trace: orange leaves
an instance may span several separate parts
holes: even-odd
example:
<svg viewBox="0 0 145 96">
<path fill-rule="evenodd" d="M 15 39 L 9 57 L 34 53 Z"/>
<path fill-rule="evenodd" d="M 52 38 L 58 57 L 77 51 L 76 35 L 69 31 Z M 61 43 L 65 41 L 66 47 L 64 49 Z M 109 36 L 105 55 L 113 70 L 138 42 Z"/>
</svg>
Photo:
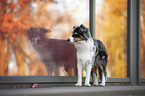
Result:
<svg viewBox="0 0 145 96">
<path fill-rule="evenodd" d="M 3 33 L 4 33 L 4 37 L 9 38 L 7 39 L 11 42 L 13 42 L 13 39 L 15 39 L 17 33 L 18 36 L 22 36 L 23 34 L 23 32 L 22 32 L 26 27 L 25 23 L 24 25 L 23 22 L 24 18 L 18 17 L 20 18 L 16 18 L 18 19 L 14 21 L 15 17 L 14 19 L 14 13 L 8 13 L 10 14 L 5 14 L 3 19 L 2 26 L 0 28 Z"/>
<path fill-rule="evenodd" d="M 13 29 L 13 13 L 8 13 L 10 14 L 5 14 L 3 19 L 2 26 L 0 28 L 3 33 L 4 33 L 4 37 L 8 38 L 10 36 Z M 12 40 L 11 39 L 11 41 L 12 41 Z"/>
<path fill-rule="evenodd" d="M 24 7 L 26 7 L 24 6 L 28 4 L 32 1 L 30 0 L 18 0 L 18 4 Z"/>
<path fill-rule="evenodd" d="M 16 4 L 10 4 L 9 8 L 13 9 L 16 8 Z"/>
<path fill-rule="evenodd" d="M 14 42 L 13 41 L 13 39 L 11 38 L 9 38 L 10 43 Z"/>
<path fill-rule="evenodd" d="M 9 2 L 7 2 L 7 0 L 6 1 L 4 9 L 1 5 L 0 8 L 1 9 L 3 10 L 0 13 L 1 14 L 0 19 L 0 29 L 3 34 L 4 39 L 5 38 L 9 38 L 8 39 L 11 43 L 13 40 L 13 38 L 14 40 L 16 36 L 12 34 L 15 34 L 19 36 L 22 36 L 23 34 L 23 30 L 25 30 L 27 26 L 30 22 L 30 21 L 28 22 L 24 22 L 27 21 L 29 20 L 27 20 L 25 19 L 29 16 L 26 14 L 26 16 L 24 12 L 23 14 L 23 11 L 21 13 L 21 10 L 23 10 L 28 13 L 29 11 L 28 9 L 27 11 L 28 8 L 25 7 L 28 6 L 29 6 L 29 5 L 31 1 L 32 0 L 18 0 L 18 2 L 14 4 L 14 1 L 13 0 Z M 4 2 L 0 2 L 2 5 L 3 3 Z M 26 9 L 25 9 L 23 8 L 24 6 Z"/>
<path fill-rule="evenodd" d="M 2 27 L 4 28 L 9 27 L 9 25 L 13 20 L 13 13 L 8 13 L 10 14 L 5 14 L 3 20 Z"/>
<path fill-rule="evenodd" d="M 13 13 L 8 13 L 10 14 L 5 14 L 3 19 L 2 26 L 0 28 L 3 33 L 4 33 L 4 37 L 7 38 L 9 38 L 7 39 L 11 42 L 13 42 L 13 40 L 15 37 L 13 33 L 13 29 L 15 25 L 13 19 Z"/>
<path fill-rule="evenodd" d="M 10 43 L 12 43 L 16 37 L 16 34 L 14 33 L 10 35 L 12 36 L 9 38 Z"/>
<path fill-rule="evenodd" d="M 0 75 L 11 75 L 9 74 L 10 72 L 12 76 L 13 75 L 12 71 L 9 68 L 9 62 L 11 62 L 11 59 L 6 56 L 6 52 L 7 53 L 11 54 L 8 56 L 11 56 L 12 54 L 15 55 L 15 59 L 16 67 L 15 69 L 19 69 L 14 74 L 20 75 L 25 75 L 25 71 L 29 70 L 29 67 L 25 68 L 26 64 L 26 59 L 29 59 L 31 64 L 32 63 L 33 64 L 34 59 L 30 59 L 33 58 L 30 56 L 26 56 L 29 54 L 27 54 L 29 50 L 25 50 L 24 49 L 25 45 L 26 47 L 26 49 L 30 49 L 27 47 L 29 47 L 28 45 L 26 46 L 26 42 L 28 42 L 23 40 L 25 39 L 20 37 L 23 36 L 24 36 L 24 29 L 25 31 L 27 27 L 38 26 L 37 22 L 41 22 L 39 21 L 34 21 L 33 19 L 35 15 L 32 12 L 30 4 L 31 4 L 32 0 L 16 0 L 15 4 L 14 5 L 14 0 L 0 0 Z M 36 74 L 36 71 L 40 70 L 40 74 L 45 70 L 41 70 L 40 69 L 40 62 L 37 63 L 39 64 L 36 68 L 38 69 L 34 70 L 34 74 Z M 32 66 L 31 70 L 35 69 L 33 67 L 35 66 Z M 8 45 L 11 45 L 11 47 L 8 47 Z M 35 16 L 36 20 L 38 19 Z M 9 73 L 7 71 L 8 69 Z M 11 49 L 11 53 L 10 51 Z M 5 51 L 6 50 L 8 51 Z M 18 73 L 20 74 L 17 74 Z"/>
</svg>

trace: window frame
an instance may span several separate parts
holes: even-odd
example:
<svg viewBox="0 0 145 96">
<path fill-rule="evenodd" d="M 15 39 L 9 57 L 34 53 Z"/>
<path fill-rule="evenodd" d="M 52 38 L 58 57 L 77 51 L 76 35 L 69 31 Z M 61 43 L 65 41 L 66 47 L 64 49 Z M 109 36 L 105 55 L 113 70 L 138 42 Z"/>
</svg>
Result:
<svg viewBox="0 0 145 96">
<path fill-rule="evenodd" d="M 127 77 L 119 78 L 121 77 L 108 77 L 108 79 L 106 83 L 129 83 L 134 85 L 138 84 L 145 83 L 145 78 L 141 78 L 140 75 L 140 39 L 140 6 L 141 0 L 127 0 Z M 38 83 L 55 83 L 53 84 L 60 83 L 70 83 L 72 84 L 77 82 L 77 76 L 0 76 L 0 84 L 21 84 Z M 89 0 L 89 21 L 90 31 L 93 37 L 93 33 L 95 32 L 95 0 Z M 83 76 L 83 81 L 84 83 L 85 79 Z"/>
</svg>

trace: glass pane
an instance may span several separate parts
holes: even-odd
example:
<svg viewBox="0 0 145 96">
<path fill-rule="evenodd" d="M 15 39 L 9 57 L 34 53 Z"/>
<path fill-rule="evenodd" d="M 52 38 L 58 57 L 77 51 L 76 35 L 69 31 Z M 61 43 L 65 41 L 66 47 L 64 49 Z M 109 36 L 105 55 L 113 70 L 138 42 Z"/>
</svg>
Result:
<svg viewBox="0 0 145 96">
<path fill-rule="evenodd" d="M 145 78 L 145 58 L 144 60 L 145 56 L 145 5 L 144 7 L 145 3 L 145 0 L 141 0 L 141 48 L 140 46 L 141 50 L 140 53 L 141 57 L 140 55 L 141 63 L 141 77 L 144 78 Z"/>
<path fill-rule="evenodd" d="M 95 38 L 101 40 L 104 44 L 107 50 L 109 58 L 107 68 L 109 78 L 110 77 L 126 77 L 127 75 L 127 45 L 126 47 L 127 39 L 127 0 L 96 0 L 96 29 Z"/>
<path fill-rule="evenodd" d="M 48 76 L 46 75 L 53 76 L 76 76 L 76 63 L 75 50 L 74 46 L 70 44 L 65 41 L 71 34 L 74 25 L 78 25 L 83 24 L 89 27 L 89 5 L 88 0 L 75 0 L 0 0 L 0 57 L 0 76 Z M 46 33 L 46 29 L 52 31 Z M 31 30 L 27 30 L 31 28 Z"/>
</svg>

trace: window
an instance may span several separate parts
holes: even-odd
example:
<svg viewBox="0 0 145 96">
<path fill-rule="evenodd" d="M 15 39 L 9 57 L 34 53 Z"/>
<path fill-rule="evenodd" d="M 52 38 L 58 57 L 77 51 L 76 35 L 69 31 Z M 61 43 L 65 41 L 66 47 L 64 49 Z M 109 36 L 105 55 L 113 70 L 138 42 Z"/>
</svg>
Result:
<svg viewBox="0 0 145 96">
<path fill-rule="evenodd" d="M 96 24 L 95 26 L 96 32 L 94 37 L 97 39 L 101 40 L 105 45 L 108 52 L 109 60 L 108 59 L 108 64 L 107 68 L 109 78 L 110 77 L 127 77 L 127 0 L 96 0 Z"/>
<path fill-rule="evenodd" d="M 47 38 L 56 39 L 61 39 L 66 40 L 71 34 L 71 32 L 73 28 L 73 26 L 77 25 L 84 24 L 88 27 L 89 27 L 89 5 L 88 0 L 76 0 L 74 3 L 74 0 L 1 0 L 0 3 L 1 14 L 0 19 L 0 45 L 1 43 L 0 52 L 0 76 L 48 76 L 69 76 L 68 72 L 66 72 L 65 67 L 63 63 L 67 63 L 65 61 L 63 62 L 58 62 L 61 63 L 59 67 L 55 65 L 55 62 L 50 61 L 47 63 L 53 63 L 51 67 L 49 66 L 44 66 L 47 64 L 43 64 L 39 59 L 38 52 L 33 48 L 30 40 L 28 40 L 27 36 L 24 31 L 32 27 L 40 28 L 41 27 L 45 27 L 51 30 L 51 32 L 46 34 Z M 73 70 L 69 69 L 69 74 L 70 72 L 71 76 L 75 76 L 76 74 L 76 70 L 74 70 L 76 66 L 74 61 L 74 63 Z M 60 51 L 61 47 L 65 48 L 65 44 L 61 44 L 60 48 L 56 48 L 56 51 Z M 62 53 L 58 52 L 56 59 L 61 58 L 61 56 L 57 57 Z M 71 64 L 68 64 L 67 67 L 70 67 Z M 58 70 L 55 74 L 54 70 Z M 53 70 L 51 71 L 47 72 L 49 71 L 47 70 Z M 55 44 L 54 47 L 56 46 Z"/>
<path fill-rule="evenodd" d="M 54 65 L 57 63 L 47 61 L 53 66 L 47 66 L 39 60 L 38 52 L 33 47 L 30 40 L 28 40 L 26 29 L 35 28 L 42 28 L 49 29 L 52 31 L 45 34 L 45 38 L 50 38 L 50 40 L 58 40 L 63 41 L 65 44 L 59 43 L 52 43 L 51 50 L 55 50 L 57 54 L 56 56 L 57 60 L 63 58 L 62 54 L 60 50 L 65 48 L 69 46 L 68 54 L 64 55 L 67 58 L 74 53 L 75 49 L 73 45 L 65 42 L 64 41 L 70 36 L 73 28 L 73 26 L 83 24 L 89 28 L 91 32 L 95 39 L 101 40 L 105 45 L 109 56 L 109 60 L 107 68 L 108 76 L 107 83 L 111 83 L 136 84 L 140 84 L 145 82 L 144 65 L 144 35 L 144 0 L 76 0 L 57 0 L 0 0 L 0 39 L 0 84 L 4 83 L 5 84 L 22 84 L 42 83 L 46 83 L 51 86 L 55 85 L 56 83 L 61 85 L 68 84 L 73 84 L 77 82 L 76 67 L 76 57 L 71 61 L 73 64 L 69 64 L 65 66 L 64 62 L 60 62 L 59 66 Z M 139 11 L 140 1 L 142 5 L 141 8 L 141 16 L 140 16 Z M 141 19 L 141 35 L 139 29 L 140 25 L 139 16 Z M 84 70 L 83 76 L 85 76 L 85 72 Z M 32 31 L 38 31 L 38 29 Z M 62 59 L 67 61 L 68 59 Z M 141 60 L 141 65 L 139 60 L 139 59 Z M 139 41 L 140 43 L 141 46 L 139 46 Z M 85 81 L 83 77 L 83 82 Z M 139 36 L 140 33 L 141 39 Z M 75 57 L 75 54 L 72 55 Z"/>
</svg>

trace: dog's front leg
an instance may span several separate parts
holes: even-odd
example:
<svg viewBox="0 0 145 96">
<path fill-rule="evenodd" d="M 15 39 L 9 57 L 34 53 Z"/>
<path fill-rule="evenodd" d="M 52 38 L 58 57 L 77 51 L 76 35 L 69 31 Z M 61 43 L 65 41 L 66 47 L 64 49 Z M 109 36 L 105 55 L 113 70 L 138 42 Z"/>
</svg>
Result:
<svg viewBox="0 0 145 96">
<path fill-rule="evenodd" d="M 91 86 L 90 83 L 90 77 L 92 66 L 93 65 L 89 64 L 86 66 L 86 73 L 85 86 L 87 87 Z"/>
<path fill-rule="evenodd" d="M 78 73 L 78 81 L 76 85 L 77 86 L 82 86 L 82 71 L 83 67 L 81 63 L 79 61 L 77 65 Z"/>
</svg>

